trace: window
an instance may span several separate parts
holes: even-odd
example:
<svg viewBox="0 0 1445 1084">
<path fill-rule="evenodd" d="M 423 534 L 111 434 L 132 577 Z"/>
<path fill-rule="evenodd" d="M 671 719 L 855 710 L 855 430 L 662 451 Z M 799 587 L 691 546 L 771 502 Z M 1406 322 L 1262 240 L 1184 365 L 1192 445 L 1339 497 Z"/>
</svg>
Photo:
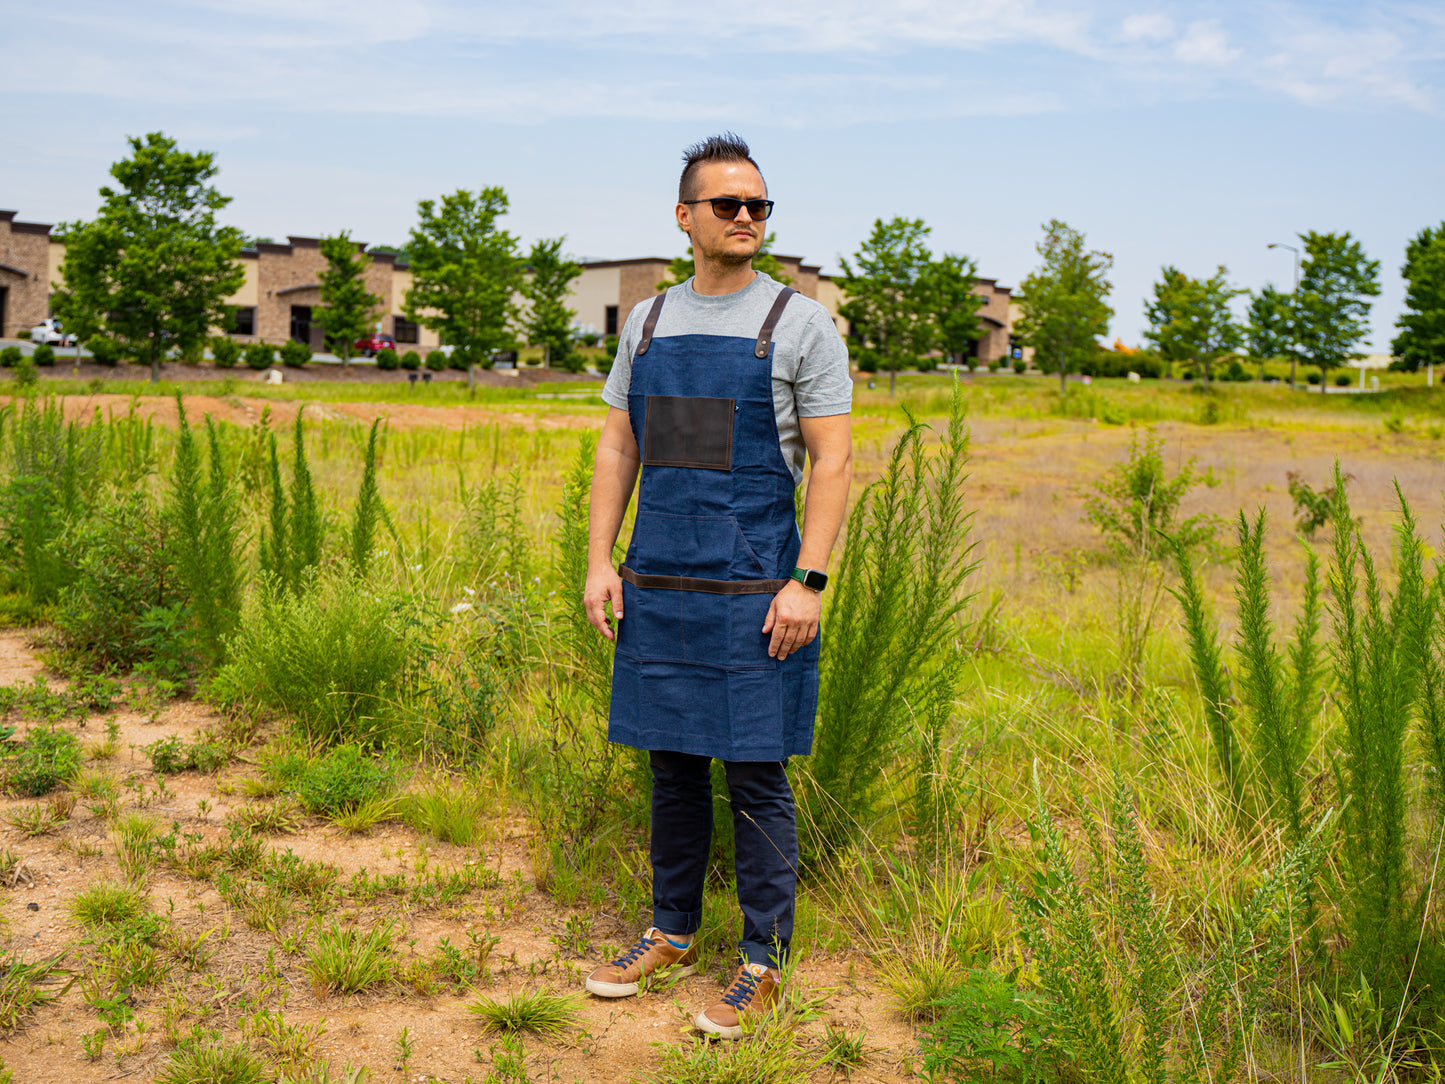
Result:
<svg viewBox="0 0 1445 1084">
<path fill-rule="evenodd" d="M 616 305 L 608 305 L 605 310 L 605 334 L 610 335 L 618 335 L 618 313 L 619 307 Z"/>
<path fill-rule="evenodd" d="M 397 343 L 415 344 L 419 342 L 418 325 L 401 317 L 394 317 L 394 324 L 393 337 Z"/>
<path fill-rule="evenodd" d="M 255 334 L 255 317 L 256 311 L 255 307 L 240 307 L 236 309 L 234 324 L 230 334 L 244 336 L 250 336 Z"/>
</svg>

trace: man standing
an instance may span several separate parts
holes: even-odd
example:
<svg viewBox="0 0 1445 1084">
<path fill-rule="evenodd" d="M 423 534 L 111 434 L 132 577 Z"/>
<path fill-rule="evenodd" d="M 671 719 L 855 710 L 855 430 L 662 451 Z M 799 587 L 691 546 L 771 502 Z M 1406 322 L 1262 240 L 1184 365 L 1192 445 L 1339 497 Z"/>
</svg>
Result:
<svg viewBox="0 0 1445 1084">
<path fill-rule="evenodd" d="M 631 948 L 590 974 L 585 987 L 597 997 L 629 997 L 647 977 L 693 973 L 712 827 L 711 759 L 723 760 L 734 820 L 738 896 L 743 918 L 739 970 L 721 999 L 696 1017 L 699 1030 L 730 1039 L 778 998 L 793 923 L 797 857 L 795 809 L 785 770 L 788 756 L 810 752 L 817 695 L 820 612 L 827 562 L 843 518 L 851 474 L 851 385 L 845 348 L 825 308 L 751 268 L 774 204 L 745 142 L 728 133 L 687 149 L 675 215 L 692 240 L 696 275 L 630 312 L 603 395 L 610 409 L 598 446 L 590 507 L 589 573 L 584 595 L 588 618 L 605 638 L 615 639 L 605 608 L 610 601 L 617 622 L 609 739 L 649 751 L 653 779 L 651 852 L 653 924 Z M 610 557 L 641 467 L 637 516 L 624 565 L 614 570 Z M 805 457 L 811 464 L 801 538 L 795 520 L 794 489 L 802 480 Z"/>
</svg>

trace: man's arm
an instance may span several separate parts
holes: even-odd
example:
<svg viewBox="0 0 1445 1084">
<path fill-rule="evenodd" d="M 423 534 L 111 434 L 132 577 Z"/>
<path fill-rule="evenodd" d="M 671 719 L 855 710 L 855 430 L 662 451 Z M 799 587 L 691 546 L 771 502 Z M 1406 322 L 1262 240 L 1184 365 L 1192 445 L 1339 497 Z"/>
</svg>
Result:
<svg viewBox="0 0 1445 1084">
<path fill-rule="evenodd" d="M 825 570 L 845 514 L 852 469 L 851 420 L 848 414 L 798 419 L 810 464 L 798 567 Z M 821 614 L 821 594 L 793 580 L 775 596 L 761 632 L 772 634 L 768 653 L 780 660 L 808 645 L 817 636 Z"/>
<path fill-rule="evenodd" d="M 610 407 L 598 444 L 590 495 L 588 569 L 583 599 L 588 621 L 609 641 L 616 637 L 606 615 L 605 604 L 611 601 L 615 618 L 623 618 L 623 597 L 621 580 L 611 563 L 613 550 L 638 474 L 640 458 L 626 410 Z"/>
</svg>

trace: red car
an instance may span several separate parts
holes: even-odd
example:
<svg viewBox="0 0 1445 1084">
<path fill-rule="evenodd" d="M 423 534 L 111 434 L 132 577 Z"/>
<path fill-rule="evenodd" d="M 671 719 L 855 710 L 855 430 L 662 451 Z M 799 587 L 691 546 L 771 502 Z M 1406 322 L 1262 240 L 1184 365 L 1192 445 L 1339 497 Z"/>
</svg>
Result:
<svg viewBox="0 0 1445 1084">
<path fill-rule="evenodd" d="M 387 349 L 396 350 L 396 343 L 393 336 L 384 334 L 374 334 L 369 337 L 356 340 L 353 346 L 354 351 L 358 356 L 374 357 L 380 350 Z"/>
</svg>

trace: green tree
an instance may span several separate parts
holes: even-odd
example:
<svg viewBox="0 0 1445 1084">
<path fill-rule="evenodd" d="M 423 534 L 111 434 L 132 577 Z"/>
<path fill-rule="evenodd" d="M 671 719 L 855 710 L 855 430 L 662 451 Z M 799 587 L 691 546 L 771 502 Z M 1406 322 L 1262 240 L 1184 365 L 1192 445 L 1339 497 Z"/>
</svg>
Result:
<svg viewBox="0 0 1445 1084">
<path fill-rule="evenodd" d="M 767 274 L 775 280 L 785 285 L 790 285 L 794 279 L 786 274 L 781 263 L 770 253 L 775 241 L 776 233 L 767 233 L 759 252 L 753 257 L 752 264 L 753 269 Z M 662 291 L 687 281 L 694 274 L 695 268 L 693 247 L 689 244 L 684 255 L 676 257 L 670 263 L 667 277 L 656 284 L 656 289 Z"/>
<path fill-rule="evenodd" d="M 349 362 L 355 341 L 372 330 L 372 326 L 381 298 L 367 291 L 364 277 L 372 259 L 350 237 L 349 232 L 344 231 L 337 235 L 322 237 L 319 248 L 328 265 L 318 276 L 320 298 L 323 305 L 314 315 L 314 319 L 325 329 L 328 345 L 345 363 Z"/>
<path fill-rule="evenodd" d="M 1401 329 L 1392 343 L 1392 352 L 1403 369 L 1413 372 L 1425 365 L 1445 364 L 1445 221 L 1439 227 L 1425 229 L 1407 244 L 1404 264 L 1400 271 L 1406 283 L 1405 308 L 1395 325 Z"/>
<path fill-rule="evenodd" d="M 937 342 L 953 362 L 960 363 L 972 345 L 982 334 L 978 310 L 986 298 L 972 291 L 976 278 L 976 262 L 967 256 L 946 253 L 930 263 L 925 273 L 931 311 L 937 327 Z"/>
<path fill-rule="evenodd" d="M 1111 254 L 1084 249 L 1084 235 L 1060 220 L 1052 220 L 1044 226 L 1045 238 L 1035 247 L 1042 259 L 1041 265 L 1022 280 L 1019 303 L 1022 315 L 1016 329 L 1024 342 L 1035 349 L 1036 362 L 1044 372 L 1059 372 L 1061 395 L 1066 389 L 1066 373 L 1079 367 L 1096 348 L 1096 341 L 1105 334 L 1113 311 L 1105 300 L 1112 287 L 1106 276 L 1114 263 Z"/>
<path fill-rule="evenodd" d="M 1161 278 L 1152 288 L 1153 296 L 1145 304 L 1145 315 L 1151 329 L 1145 332 L 1145 338 L 1155 343 L 1156 349 L 1165 365 L 1167 375 L 1172 376 L 1174 363 L 1187 361 L 1189 356 L 1178 351 L 1180 344 L 1173 340 L 1162 341 L 1158 332 L 1174 319 L 1185 275 L 1177 267 L 1167 266 L 1162 269 Z"/>
<path fill-rule="evenodd" d="M 215 213 L 231 201 L 208 183 L 217 171 L 212 152 L 185 152 L 161 132 L 128 139 L 133 154 L 110 167 L 118 186 L 101 187 L 102 205 L 94 222 L 63 224 L 67 252 L 61 270 L 65 284 L 53 302 L 55 310 L 82 339 L 102 334 L 126 341 L 133 355 L 150 361 L 152 383 L 158 382 L 161 362 L 173 346 L 183 355 L 203 348 L 213 326 L 228 324 L 231 313 L 225 301 L 245 280 L 237 259 L 243 239 L 239 229 L 217 225 Z"/>
<path fill-rule="evenodd" d="M 848 300 L 839 306 L 839 313 L 852 322 L 855 333 L 879 354 L 882 365 L 888 369 L 890 396 L 896 393 L 896 371 L 905 364 L 911 364 L 937 344 L 938 326 L 934 318 L 932 259 L 924 240 L 932 230 L 921 220 L 896 217 L 887 222 L 877 218 L 869 238 L 861 243 L 851 266 L 847 259 L 839 258 L 843 273 L 838 282 Z"/>
<path fill-rule="evenodd" d="M 520 293 L 530 303 L 522 319 L 531 345 L 543 345 L 547 362 L 574 372 L 581 370 L 580 359 L 572 349 L 572 326 L 576 313 L 564 304 L 572 283 L 582 272 L 580 264 L 561 255 L 561 248 L 565 238 L 535 241 L 527 260 L 528 273 L 521 282 Z"/>
<path fill-rule="evenodd" d="M 518 238 L 497 227 L 497 219 L 508 210 L 508 199 L 502 187 L 489 187 L 474 193 L 464 190 L 442 197 L 439 205 L 433 200 L 421 200 L 418 205 L 419 224 L 411 231 L 409 242 L 413 283 L 403 303 L 408 319 L 438 331 L 443 339 L 466 358 L 469 386 L 478 362 L 489 368 L 492 353 L 513 343 L 511 328 L 516 316 L 513 298 L 521 283 L 521 263 L 517 254 Z"/>
<path fill-rule="evenodd" d="M 1155 302 L 1145 308 L 1151 324 L 1144 334 L 1167 360 L 1190 359 L 1201 368 L 1207 386 L 1213 365 L 1223 355 L 1234 352 L 1243 343 L 1244 331 L 1229 308 L 1231 300 L 1245 292 L 1228 284 L 1226 267 L 1219 266 L 1215 275 L 1207 279 L 1196 279 L 1170 267 L 1163 268 L 1163 278 L 1154 286 Z"/>
<path fill-rule="evenodd" d="M 1308 232 L 1299 235 L 1304 251 L 1299 289 L 1295 300 L 1297 348 L 1301 357 L 1317 365 L 1325 372 L 1358 355 L 1355 348 L 1365 334 L 1372 298 L 1380 293 L 1379 261 L 1367 258 L 1360 243 L 1347 232 L 1340 234 Z"/>
<path fill-rule="evenodd" d="M 1250 355 L 1259 361 L 1261 381 L 1265 359 L 1291 355 L 1294 348 L 1294 296 L 1268 285 L 1256 294 L 1251 295 L 1245 329 L 1245 344 Z"/>
</svg>

